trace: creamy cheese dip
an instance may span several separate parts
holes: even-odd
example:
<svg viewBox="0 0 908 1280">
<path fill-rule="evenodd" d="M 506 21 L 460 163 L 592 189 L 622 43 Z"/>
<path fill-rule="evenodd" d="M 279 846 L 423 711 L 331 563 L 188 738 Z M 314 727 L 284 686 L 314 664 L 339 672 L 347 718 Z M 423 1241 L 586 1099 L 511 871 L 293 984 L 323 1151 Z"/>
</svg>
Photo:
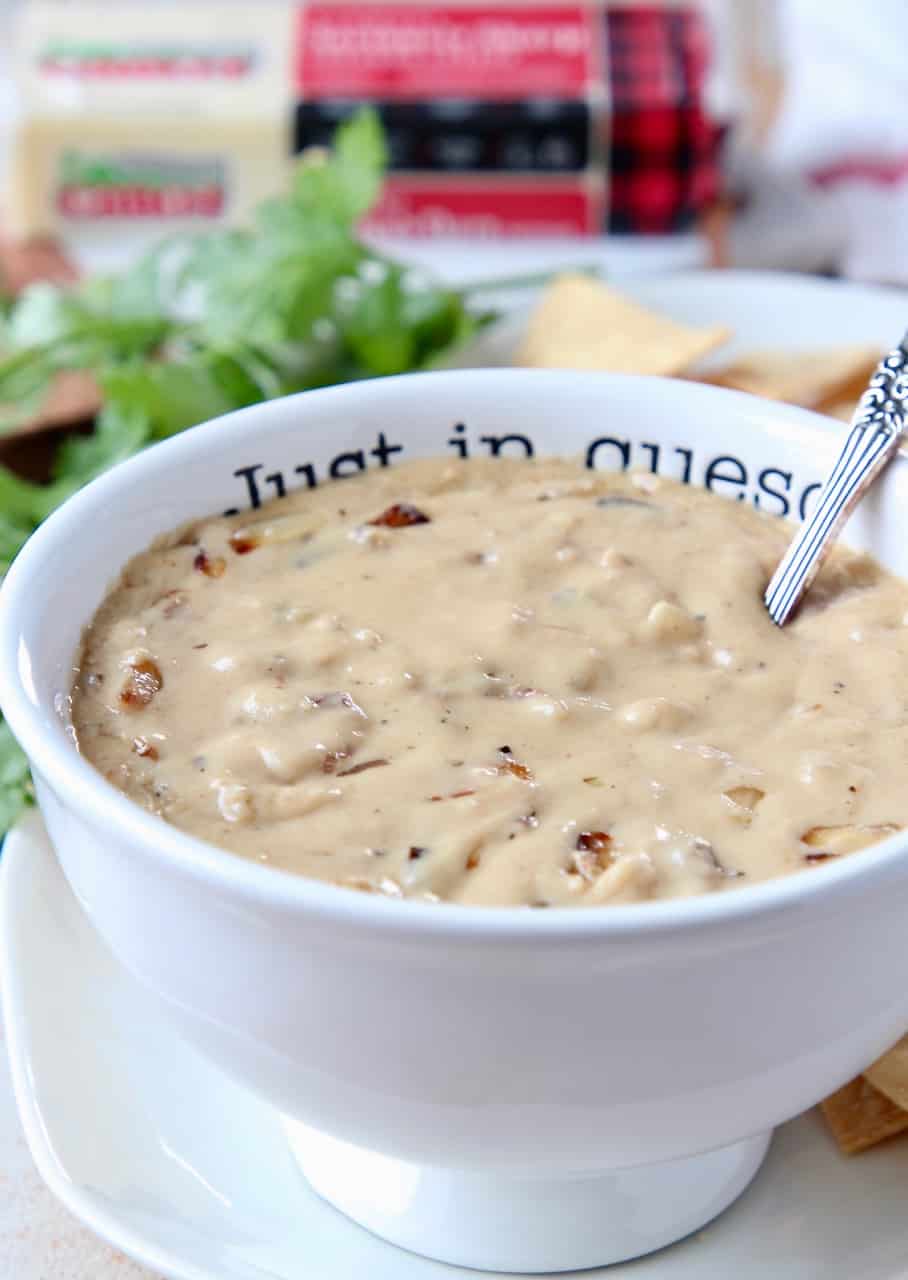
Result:
<svg viewBox="0 0 908 1280">
<path fill-rule="evenodd" d="M 390 468 L 281 499 L 243 516 L 202 520 L 134 558 L 98 612 L 84 639 L 71 702 L 79 749 L 117 788 L 174 825 L 252 860 L 362 890 L 416 899 L 531 906 L 609 904 L 723 891 L 811 867 L 879 839 L 908 823 L 908 587 L 865 556 L 837 549 L 797 620 L 781 631 L 771 624 L 761 602 L 762 589 L 791 537 L 791 526 L 737 503 L 649 475 L 598 474 L 560 460 L 432 461 Z"/>
</svg>

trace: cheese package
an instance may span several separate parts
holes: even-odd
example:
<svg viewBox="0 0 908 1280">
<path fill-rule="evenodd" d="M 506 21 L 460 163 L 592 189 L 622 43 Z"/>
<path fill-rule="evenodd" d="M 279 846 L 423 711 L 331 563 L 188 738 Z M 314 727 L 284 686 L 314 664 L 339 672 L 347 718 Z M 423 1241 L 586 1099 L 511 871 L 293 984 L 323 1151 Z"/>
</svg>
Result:
<svg viewBox="0 0 908 1280">
<path fill-rule="evenodd" d="M 317 0 L 299 7 L 294 58 L 295 148 L 324 140 L 332 123 L 366 99 L 377 109 L 390 139 L 391 169 L 384 200 L 372 214 L 372 225 L 399 235 L 471 237 L 584 235 L 604 232 L 671 234 L 690 230 L 718 195 L 718 167 L 722 128 L 711 112 L 709 82 L 716 64 L 710 8 L 697 0 L 538 0 L 534 3 L 457 0 L 429 4 Z"/>
<path fill-rule="evenodd" d="M 605 182 L 598 124 L 604 102 L 602 10 L 594 3 L 495 4 L 484 0 L 455 0 L 440 4 L 316 2 L 299 9 L 294 64 L 296 150 L 325 140 L 355 101 L 370 100 L 380 115 L 389 139 L 391 170 L 382 200 L 370 217 L 370 227 L 396 236 L 492 238 L 501 236 L 598 234 L 604 226 Z"/>
<path fill-rule="evenodd" d="M 190 230 L 215 224 L 238 224 L 247 219 L 254 206 L 285 183 L 287 170 L 286 135 L 279 122 L 256 120 L 208 120 L 191 130 L 181 129 L 176 122 L 155 117 L 131 117 L 127 122 L 99 115 L 90 119 L 36 118 L 21 123 L 13 142 L 10 186 L 5 206 L 5 223 L 14 235 L 59 234 L 68 241 L 93 236 L 103 238 L 129 230 L 139 236 Z"/>
<path fill-rule="evenodd" d="M 378 232 L 427 238 L 560 237 L 603 233 L 671 235 L 695 229 L 700 214 L 717 198 L 720 127 L 711 111 L 707 93 L 712 57 L 705 0 L 447 0 L 434 4 L 402 0 L 186 0 L 178 5 L 104 0 L 25 0 L 15 58 L 22 115 L 16 130 L 4 220 L 14 233 L 59 233 L 72 245 L 156 236 L 195 225 L 242 223 L 255 203 L 284 186 L 294 154 L 329 141 L 336 126 L 365 102 L 375 107 L 388 137 L 391 173 L 369 225 Z"/>
<path fill-rule="evenodd" d="M 290 161 L 291 131 L 290 64 L 293 9 L 277 0 L 264 0 L 252 10 L 237 4 L 214 6 L 201 0 L 189 0 L 172 10 L 155 5 L 65 4 L 35 0 L 24 7 L 18 31 L 16 70 L 20 114 L 13 133 L 3 223 L 14 235 L 55 234 L 77 247 L 124 238 L 130 243 L 196 227 L 244 222 L 255 205 L 285 185 Z"/>
<path fill-rule="evenodd" d="M 181 0 L 179 5 L 91 0 L 62 3 L 58 0 L 26 0 L 17 27 L 16 79 L 25 114 L 68 116 L 169 114 L 185 125 L 208 118 L 262 116 L 286 111 L 291 66 L 294 7 L 281 0 L 259 0 L 248 6 L 232 0 L 215 4 L 208 0 Z"/>
</svg>

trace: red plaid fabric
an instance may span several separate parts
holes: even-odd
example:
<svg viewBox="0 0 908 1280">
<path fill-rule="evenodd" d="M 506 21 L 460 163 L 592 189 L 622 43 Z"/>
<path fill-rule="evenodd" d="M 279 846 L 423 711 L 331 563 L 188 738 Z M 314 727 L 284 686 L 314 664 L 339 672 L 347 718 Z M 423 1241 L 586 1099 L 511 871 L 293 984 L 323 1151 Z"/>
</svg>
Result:
<svg viewBox="0 0 908 1280">
<path fill-rule="evenodd" d="M 609 182 L 608 230 L 617 233 L 667 234 L 685 229 L 717 197 L 720 187 L 719 154 L 723 132 L 705 114 L 704 85 L 709 56 L 708 33 L 701 14 L 694 8 L 677 9 L 655 6 L 611 9 L 606 12 L 606 49 L 610 102 L 605 121 Z"/>
<path fill-rule="evenodd" d="M 350 113 L 357 101 L 373 101 L 392 141 L 392 197 L 375 214 L 381 224 L 413 229 L 416 234 L 532 234 L 598 233 L 669 234 L 689 228 L 720 191 L 719 154 L 722 133 L 708 116 L 704 91 L 711 58 L 708 17 L 697 0 L 542 0 L 440 0 L 418 5 L 395 0 L 314 0 L 300 9 L 299 99 L 295 115 L 295 150 L 328 142 L 336 122 Z M 421 41 L 432 51 L 428 63 L 406 51 Z"/>
</svg>

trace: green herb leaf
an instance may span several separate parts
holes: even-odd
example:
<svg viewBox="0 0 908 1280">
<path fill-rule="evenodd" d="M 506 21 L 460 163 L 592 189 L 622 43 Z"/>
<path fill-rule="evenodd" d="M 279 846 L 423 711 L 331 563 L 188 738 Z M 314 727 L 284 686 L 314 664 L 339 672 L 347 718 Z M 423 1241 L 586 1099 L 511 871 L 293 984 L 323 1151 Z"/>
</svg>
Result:
<svg viewBox="0 0 908 1280">
<path fill-rule="evenodd" d="M 27 760 L 6 723 L 0 720 L 0 832 L 4 833 L 13 825 L 24 809 L 34 803 L 34 794 Z"/>
<path fill-rule="evenodd" d="M 34 527 L 31 522 L 27 523 L 17 522 L 4 514 L 0 514 L 0 574 L 5 574 L 13 560 L 30 535 Z"/>
<path fill-rule="evenodd" d="M 122 280 L 96 280 L 83 285 L 80 291 L 66 291 L 47 283 L 34 284 L 25 291 L 13 312 L 8 327 L 8 342 L 14 350 L 43 348 L 56 369 L 89 368 L 99 363 L 123 360 L 152 353 L 171 329 L 171 322 L 156 309 L 150 296 L 141 307 L 136 297 L 135 281 L 128 275 Z"/>
<path fill-rule="evenodd" d="M 50 390 L 57 370 L 53 354 L 45 348 L 38 346 L 13 352 L 4 359 L 0 359 L 0 433 L 12 430 L 38 414 Z"/>
<path fill-rule="evenodd" d="M 71 436 L 63 442 L 56 458 L 53 484 L 47 489 L 55 506 L 83 486 L 118 463 L 127 459 L 144 447 L 151 440 L 151 422 L 140 404 L 127 402 L 120 398 L 110 398 L 99 413 L 93 433 L 86 436 Z"/>
<path fill-rule="evenodd" d="M 237 405 L 212 372 L 209 356 L 200 352 L 178 363 L 147 363 L 110 369 L 102 377 L 102 386 L 107 404 L 117 407 L 121 422 L 142 423 L 147 427 L 148 439 L 162 439 L 228 411 Z"/>
<path fill-rule="evenodd" d="M 348 229 L 372 207 L 379 196 L 387 164 L 387 148 L 379 118 L 373 110 L 365 109 L 337 129 L 330 155 L 305 157 L 297 172 L 294 189 L 295 201 L 303 208 L 325 218 L 333 218 Z"/>
<path fill-rule="evenodd" d="M 54 508 L 49 503 L 47 486 L 37 485 L 23 479 L 5 467 L 0 467 L 0 513 L 4 519 L 18 526 L 34 528 Z"/>
</svg>

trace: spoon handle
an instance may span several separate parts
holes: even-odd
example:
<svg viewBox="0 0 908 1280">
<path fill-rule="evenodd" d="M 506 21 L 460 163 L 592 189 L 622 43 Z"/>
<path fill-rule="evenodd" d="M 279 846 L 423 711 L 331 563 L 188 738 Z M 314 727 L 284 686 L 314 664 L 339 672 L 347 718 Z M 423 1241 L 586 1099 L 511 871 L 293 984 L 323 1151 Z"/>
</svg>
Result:
<svg viewBox="0 0 908 1280">
<path fill-rule="evenodd" d="M 897 451 L 908 424 L 908 337 L 907 333 L 900 346 L 891 351 L 878 365 L 857 407 L 845 444 L 821 490 L 815 509 L 796 535 L 766 589 L 764 602 L 773 621 L 780 626 L 785 624 L 814 580 L 839 532 L 864 494 Z"/>
</svg>

